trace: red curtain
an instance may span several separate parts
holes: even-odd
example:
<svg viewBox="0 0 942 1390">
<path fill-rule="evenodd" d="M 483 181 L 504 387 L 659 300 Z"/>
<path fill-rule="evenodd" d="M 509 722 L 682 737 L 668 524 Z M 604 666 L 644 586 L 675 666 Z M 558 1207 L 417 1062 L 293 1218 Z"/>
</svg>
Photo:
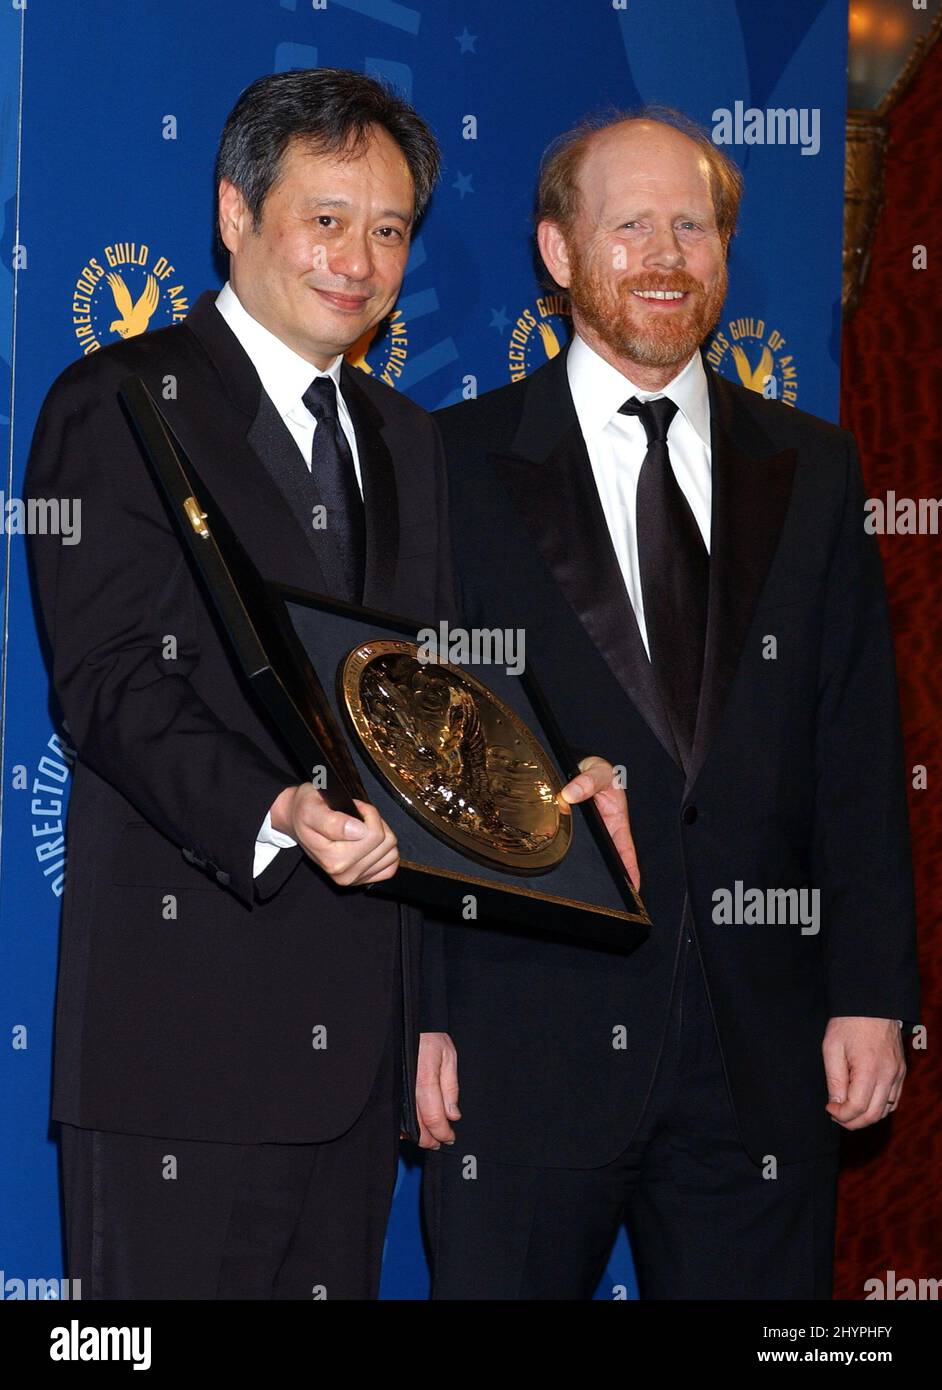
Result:
<svg viewBox="0 0 942 1390">
<path fill-rule="evenodd" d="M 939 958 L 942 933 L 942 763 L 938 747 L 942 722 L 942 533 L 935 535 L 885 535 L 880 540 L 892 612 L 908 770 L 924 765 L 928 781 L 926 790 L 909 789 L 910 815 L 915 867 L 923 995 L 922 1021 L 928 1028 L 925 1050 L 906 1049 L 909 1071 L 899 1109 L 891 1119 L 864 1132 L 842 1135 L 843 1157 L 839 1196 L 835 1298 L 863 1299 L 868 1279 L 942 1277 L 942 1146 L 939 1117 L 942 1089 Z M 942 498 L 942 299 L 940 274 L 942 201 L 942 41 L 935 46 L 892 116 L 885 205 L 875 235 L 872 260 L 857 312 L 844 327 L 842 369 L 842 422 L 857 438 L 868 497 Z M 928 268 L 913 269 L 914 247 L 926 246 Z"/>
</svg>

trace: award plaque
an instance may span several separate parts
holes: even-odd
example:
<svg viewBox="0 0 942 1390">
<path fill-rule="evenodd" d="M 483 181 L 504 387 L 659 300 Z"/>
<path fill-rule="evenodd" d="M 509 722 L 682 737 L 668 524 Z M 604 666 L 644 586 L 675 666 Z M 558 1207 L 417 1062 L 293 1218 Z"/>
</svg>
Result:
<svg viewBox="0 0 942 1390">
<path fill-rule="evenodd" d="M 530 667 L 519 676 L 500 666 L 441 660 L 417 639 L 434 626 L 269 581 L 259 574 L 140 378 L 129 377 L 118 395 L 207 599 L 222 624 L 233 658 L 302 777 L 314 780 L 330 806 L 358 817 L 355 800 L 370 801 L 397 836 L 401 864 L 394 876 L 365 890 L 431 908 L 459 926 L 531 931 L 609 950 L 631 950 L 647 937 L 651 921 L 621 862 L 593 802 L 569 806 L 559 792 L 578 771 Z"/>
<path fill-rule="evenodd" d="M 339 699 L 352 731 L 375 770 L 399 798 L 404 807 L 432 833 L 461 849 L 469 858 L 519 875 L 538 874 L 557 865 L 568 850 L 572 836 L 572 810 L 561 798 L 562 783 L 551 760 L 524 722 L 475 677 L 448 662 L 431 664 L 421 661 L 417 642 L 375 640 L 361 644 L 348 655 L 337 672 Z"/>
</svg>

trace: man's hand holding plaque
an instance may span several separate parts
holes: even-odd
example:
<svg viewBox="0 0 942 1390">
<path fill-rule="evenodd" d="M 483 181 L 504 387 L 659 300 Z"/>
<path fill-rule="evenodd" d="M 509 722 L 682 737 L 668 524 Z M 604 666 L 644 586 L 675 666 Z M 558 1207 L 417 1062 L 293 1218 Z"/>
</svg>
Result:
<svg viewBox="0 0 942 1390">
<path fill-rule="evenodd" d="M 562 789 L 561 795 L 571 804 L 577 804 L 591 798 L 595 805 L 636 891 L 640 891 L 640 870 L 635 846 L 631 830 L 626 792 L 618 783 L 613 766 L 601 757 L 591 756 L 580 761 L 579 774 Z"/>
<path fill-rule="evenodd" d="M 293 838 L 316 864 L 339 886 L 361 886 L 391 878 L 399 867 L 397 837 L 372 805 L 358 800 L 354 802 L 363 817 L 362 821 L 330 808 L 315 786 L 306 783 L 286 788 L 272 806 L 270 815 L 272 828 Z M 561 789 L 559 796 L 571 805 L 592 799 L 636 889 L 640 889 L 640 870 L 630 826 L 626 794 L 616 781 L 613 765 L 595 755 L 579 762 L 580 774 Z"/>
<path fill-rule="evenodd" d="M 608 950 L 633 950 L 646 939 L 652 924 L 637 892 L 637 868 L 624 793 L 615 782 L 611 765 L 598 756 L 577 764 L 531 667 L 495 659 L 474 638 L 503 630 L 453 629 L 345 602 L 266 578 L 259 572 L 141 380 L 129 377 L 120 397 L 211 607 L 227 636 L 232 657 L 269 717 L 272 732 L 304 780 L 284 787 L 269 811 L 271 832 L 298 846 L 338 887 L 372 888 L 436 913 L 457 928 L 487 922 L 503 930 L 533 932 Z M 442 633 L 441 646 L 427 652 L 429 634 Z"/>
<path fill-rule="evenodd" d="M 319 790 L 309 783 L 286 788 L 272 805 L 270 815 L 272 828 L 293 838 L 310 858 L 340 887 L 357 887 L 391 878 L 398 868 L 399 858 L 396 836 L 371 804 L 358 800 L 354 803 L 362 817 L 361 821 L 330 808 Z"/>
</svg>

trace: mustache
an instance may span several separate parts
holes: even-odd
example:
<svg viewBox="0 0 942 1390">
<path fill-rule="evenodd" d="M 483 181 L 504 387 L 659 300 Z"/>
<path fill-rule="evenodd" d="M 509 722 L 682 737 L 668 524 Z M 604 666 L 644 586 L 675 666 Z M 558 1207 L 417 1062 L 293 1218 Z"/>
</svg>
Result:
<svg viewBox="0 0 942 1390">
<path fill-rule="evenodd" d="M 619 282 L 619 294 L 626 295 L 636 291 L 648 292 L 655 291 L 673 291 L 700 294 L 704 293 L 704 286 L 692 276 L 685 272 L 678 272 L 670 276 L 649 274 L 636 276 Z"/>
</svg>

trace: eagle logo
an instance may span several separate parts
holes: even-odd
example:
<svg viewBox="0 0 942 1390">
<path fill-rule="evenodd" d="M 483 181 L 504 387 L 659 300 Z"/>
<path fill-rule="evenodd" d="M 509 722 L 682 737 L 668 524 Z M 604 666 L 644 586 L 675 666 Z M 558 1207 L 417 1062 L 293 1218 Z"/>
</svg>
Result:
<svg viewBox="0 0 942 1390">
<path fill-rule="evenodd" d="M 739 379 L 743 386 L 760 394 L 764 394 L 765 388 L 769 379 L 773 374 L 774 360 L 772 350 L 767 346 L 763 346 L 758 366 L 753 368 L 744 349 L 738 345 L 732 345 L 731 352 Z"/>
<path fill-rule="evenodd" d="M 151 273 L 147 275 L 145 287 L 138 300 L 134 302 L 122 276 L 114 271 L 106 275 L 106 280 L 111 290 L 119 317 L 110 323 L 109 330 L 117 333 L 124 339 L 141 334 L 146 330 L 159 301 L 159 290 L 156 279 Z"/>
<path fill-rule="evenodd" d="M 531 371 L 556 358 L 563 352 L 571 330 L 571 308 L 568 296 L 565 292 L 560 291 L 542 295 L 521 310 L 511 327 L 507 347 L 507 362 L 511 381 L 519 380 Z M 504 310 L 494 311 L 494 327 L 500 327 L 498 316 L 502 316 L 504 327 L 508 322 Z"/>
<path fill-rule="evenodd" d="M 396 386 L 408 354 L 408 326 L 401 310 L 397 307 L 386 318 L 363 334 L 344 354 L 347 363 L 368 375 L 374 375 L 390 386 Z M 368 361 L 367 353 L 373 353 L 375 366 Z"/>
<path fill-rule="evenodd" d="M 557 335 L 550 322 L 540 322 L 537 326 L 547 360 L 554 358 L 561 352 L 561 346 Z"/>
<path fill-rule="evenodd" d="M 797 404 L 799 385 L 798 365 L 785 335 L 779 328 L 769 326 L 761 316 L 740 315 L 717 327 L 704 347 L 705 361 L 716 371 L 762 397 L 793 407 Z"/>
</svg>

